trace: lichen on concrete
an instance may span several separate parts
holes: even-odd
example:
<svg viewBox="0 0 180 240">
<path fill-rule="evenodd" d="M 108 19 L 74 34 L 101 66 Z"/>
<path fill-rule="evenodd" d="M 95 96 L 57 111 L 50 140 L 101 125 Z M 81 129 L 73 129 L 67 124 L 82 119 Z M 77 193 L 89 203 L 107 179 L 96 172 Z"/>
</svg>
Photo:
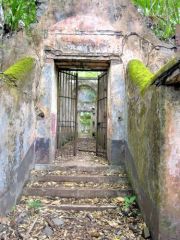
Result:
<svg viewBox="0 0 180 240">
<path fill-rule="evenodd" d="M 138 59 L 134 59 L 130 61 L 129 62 L 127 68 L 129 78 L 139 89 L 142 94 L 147 90 L 149 86 L 153 84 L 162 74 L 171 68 L 179 62 L 179 58 L 178 57 L 174 57 L 169 61 L 161 68 L 154 74 L 139 60 Z"/>
<path fill-rule="evenodd" d="M 155 73 L 153 78 L 152 79 L 152 83 L 156 81 L 155 80 L 159 78 L 162 74 L 170 69 L 180 61 L 180 58 L 177 56 L 175 57 L 170 60 L 164 65 Z"/>
<path fill-rule="evenodd" d="M 11 66 L 5 71 L 4 72 L 5 75 L 11 79 L 18 81 L 22 81 L 26 79 L 27 76 L 33 68 L 35 62 L 34 58 L 30 57 L 26 57 L 17 61 L 16 63 Z"/>
<path fill-rule="evenodd" d="M 134 65 L 133 71 L 129 72 L 128 68 L 127 88 L 128 104 L 128 146 L 126 152 L 126 166 L 133 186 L 138 196 L 139 203 L 144 214 L 147 223 L 152 233 L 153 239 L 178 239 L 179 233 L 179 220 L 178 222 L 180 211 L 178 205 L 179 195 L 178 186 L 179 182 L 178 173 L 178 166 L 179 154 L 177 150 L 178 148 L 179 137 L 178 133 L 179 121 L 179 92 L 172 87 L 156 87 L 153 80 L 160 76 L 160 75 L 176 65 L 176 59 L 172 59 L 157 72 L 153 77 L 148 79 L 148 71 L 146 76 L 140 74 L 140 76 L 137 80 L 139 68 Z M 148 83 L 143 90 L 148 86 L 152 85 L 146 92 L 144 96 L 139 97 L 139 90 L 142 92 L 143 83 L 139 81 L 146 77 Z M 144 68 L 143 63 L 138 60 L 141 64 L 143 70 Z M 132 60 L 131 63 L 132 64 L 137 60 Z M 135 75 L 129 75 L 133 73 Z"/>
<path fill-rule="evenodd" d="M 128 67 L 128 71 L 129 77 L 134 84 L 138 87 L 141 93 L 142 93 L 151 85 L 154 74 L 139 60 L 138 59 L 134 59 L 130 61 L 129 60 Z"/>
</svg>

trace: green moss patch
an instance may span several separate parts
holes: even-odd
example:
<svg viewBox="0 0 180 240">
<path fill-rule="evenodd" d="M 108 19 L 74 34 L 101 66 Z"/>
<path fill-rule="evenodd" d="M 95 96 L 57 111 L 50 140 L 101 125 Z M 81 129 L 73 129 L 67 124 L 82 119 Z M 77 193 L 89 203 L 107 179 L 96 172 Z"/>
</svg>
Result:
<svg viewBox="0 0 180 240">
<path fill-rule="evenodd" d="M 167 63 L 159 70 L 154 74 L 139 60 L 135 59 L 129 61 L 127 69 L 130 80 L 139 88 L 141 93 L 144 93 L 146 89 L 158 79 L 162 74 L 166 72 L 174 66 L 179 63 L 179 58 L 176 56 Z"/>
<path fill-rule="evenodd" d="M 129 60 L 128 67 L 128 72 L 130 80 L 139 88 L 141 93 L 143 93 L 147 87 L 151 85 L 154 75 L 140 60 L 134 59 L 130 61 Z"/>
<path fill-rule="evenodd" d="M 3 73 L 10 78 L 14 79 L 12 80 L 17 80 L 21 81 L 26 79 L 27 75 L 30 73 L 34 66 L 35 60 L 34 58 L 30 57 L 26 57 L 21 59 L 11 66 Z"/>
<path fill-rule="evenodd" d="M 173 58 L 169 61 L 161 68 L 156 72 L 152 80 L 152 83 L 154 83 L 156 79 L 158 79 L 162 74 L 166 72 L 174 66 L 180 62 L 178 61 L 180 61 L 178 57 L 177 56 Z"/>
</svg>

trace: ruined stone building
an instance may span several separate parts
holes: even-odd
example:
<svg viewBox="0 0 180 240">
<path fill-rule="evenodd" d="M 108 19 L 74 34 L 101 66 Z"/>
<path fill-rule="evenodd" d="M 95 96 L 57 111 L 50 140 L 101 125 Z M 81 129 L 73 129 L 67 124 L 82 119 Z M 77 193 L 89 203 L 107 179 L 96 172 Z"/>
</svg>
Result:
<svg viewBox="0 0 180 240">
<path fill-rule="evenodd" d="M 16 88 L 4 83 L 0 85 L 0 180 L 0 213 L 5 214 L 13 207 L 22 191 L 24 184 L 28 179 L 30 170 L 36 165 L 45 167 L 52 164 L 59 146 L 75 138 L 78 130 L 77 119 L 81 112 L 89 112 L 92 117 L 93 131 L 96 136 L 96 153 L 103 153 L 110 165 L 125 165 L 133 188 L 138 197 L 138 202 L 148 226 L 155 240 L 160 239 L 177 239 L 180 234 L 180 192 L 179 188 L 180 180 L 180 130 L 179 59 L 175 53 L 174 46 L 161 42 L 155 36 L 146 26 L 145 21 L 134 6 L 127 0 L 52 0 L 50 1 L 41 1 L 38 24 L 34 26 L 31 36 L 24 31 L 20 31 L 10 37 L 4 37 L 2 41 L 1 56 L 1 71 L 3 72 L 10 66 L 20 59 L 28 57 L 34 59 L 33 70 L 24 79 L 17 81 Z M 155 75 L 153 84 L 142 94 L 137 85 L 132 81 L 131 66 L 127 67 L 130 61 L 134 59 L 140 60 L 154 74 L 172 58 L 176 59 Z M 77 71 L 94 71 L 98 73 L 95 81 L 78 78 Z M 90 91 L 90 97 L 95 96 L 95 100 L 77 103 L 78 91 L 85 91 Z M 63 122 L 69 122 L 70 126 L 67 133 L 68 125 L 59 125 Z M 72 149 L 72 154 L 77 153 L 76 144 Z M 71 99 L 70 103 L 66 103 L 66 98 Z M 138 73 L 138 63 L 136 67 Z"/>
</svg>

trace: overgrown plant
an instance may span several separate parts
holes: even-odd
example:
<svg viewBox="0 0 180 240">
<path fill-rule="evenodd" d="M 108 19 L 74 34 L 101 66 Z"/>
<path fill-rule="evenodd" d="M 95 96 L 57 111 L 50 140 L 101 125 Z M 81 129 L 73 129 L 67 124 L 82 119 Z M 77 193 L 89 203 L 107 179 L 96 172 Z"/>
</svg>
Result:
<svg viewBox="0 0 180 240">
<path fill-rule="evenodd" d="M 27 201 L 27 207 L 31 210 L 35 211 L 39 211 L 42 206 L 42 202 L 40 200 L 36 199 L 32 200 L 34 199 Z"/>
<path fill-rule="evenodd" d="M 87 112 L 83 112 L 85 113 L 81 114 L 80 119 L 81 124 L 85 126 L 90 126 L 91 124 L 91 114 Z"/>
<path fill-rule="evenodd" d="M 26 0 L 3 0 L 2 3 L 4 11 L 5 23 L 10 31 L 14 31 L 21 27 L 25 27 L 27 29 L 29 28 L 30 24 L 34 23 L 36 20 L 36 0 L 24 1 Z M 20 25 L 25 25 L 23 26 Z"/>
<path fill-rule="evenodd" d="M 125 210 L 129 209 L 135 204 L 136 200 L 136 196 L 132 195 L 134 196 L 128 196 L 124 198 L 123 209 Z"/>
<path fill-rule="evenodd" d="M 180 23 L 180 1 L 176 0 L 132 0 L 132 1 L 138 8 L 138 9 L 141 13 L 149 18 L 149 25 L 155 33 L 160 39 L 164 40 L 168 39 L 174 35 L 175 31 L 175 25 Z"/>
</svg>

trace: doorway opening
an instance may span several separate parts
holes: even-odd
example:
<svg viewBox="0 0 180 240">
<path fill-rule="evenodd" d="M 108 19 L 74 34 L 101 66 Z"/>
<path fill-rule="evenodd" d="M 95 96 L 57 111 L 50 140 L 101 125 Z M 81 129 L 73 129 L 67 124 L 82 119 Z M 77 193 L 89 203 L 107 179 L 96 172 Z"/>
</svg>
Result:
<svg viewBox="0 0 180 240">
<path fill-rule="evenodd" d="M 108 69 L 86 69 L 82 68 L 72 68 L 68 69 L 58 68 L 58 105 L 57 133 L 57 151 L 58 157 L 63 159 L 77 155 L 81 152 L 90 152 L 107 159 L 107 100 L 108 94 L 107 95 L 108 86 Z"/>
</svg>

